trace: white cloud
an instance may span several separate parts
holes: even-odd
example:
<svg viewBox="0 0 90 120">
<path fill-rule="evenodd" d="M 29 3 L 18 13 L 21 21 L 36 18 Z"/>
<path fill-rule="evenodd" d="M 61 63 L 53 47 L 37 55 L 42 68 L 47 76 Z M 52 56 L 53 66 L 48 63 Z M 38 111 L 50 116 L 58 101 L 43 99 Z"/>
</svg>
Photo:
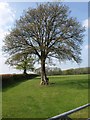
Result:
<svg viewBox="0 0 90 120">
<path fill-rule="evenodd" d="M 0 73 L 4 73 L 4 70 L 8 70 L 6 71 L 10 70 L 6 68 L 8 68 L 4 63 L 6 58 L 2 56 L 2 51 L 1 51 L 3 43 L 4 42 L 2 42 L 6 34 L 10 33 L 9 32 L 8 30 L 10 29 L 14 22 L 15 18 L 15 11 L 10 7 L 9 3 L 5 2 L 0 2 L 0 66 L 2 66 L 3 66 L 3 70 L 2 67 L 0 67 Z"/>
<path fill-rule="evenodd" d="M 88 28 L 88 19 L 87 19 L 82 22 L 82 23 L 84 27 Z"/>
<path fill-rule="evenodd" d="M 11 8 L 9 4 L 5 2 L 0 2 L 0 44 L 4 38 L 5 34 L 9 33 L 8 32 L 9 27 L 10 28 L 13 23 L 15 19 L 15 11 Z"/>
<path fill-rule="evenodd" d="M 82 24 L 83 26 L 87 28 L 90 28 L 90 18 L 86 19 L 82 22 Z"/>
<path fill-rule="evenodd" d="M 0 2 L 0 27 L 2 27 L 6 25 L 7 24 L 9 24 L 13 22 L 15 17 L 14 11 L 12 9 L 9 5 L 8 3 L 4 2 Z"/>
<path fill-rule="evenodd" d="M 2 29 L 0 29 L 0 40 L 3 40 L 5 36 L 5 35 L 9 33 L 6 29 L 6 31 Z"/>
<path fill-rule="evenodd" d="M 85 45 L 85 49 L 90 49 L 90 45 Z"/>
<path fill-rule="evenodd" d="M 2 43 L 2 41 L 4 38 L 4 37 L 8 32 L 9 34 L 8 29 L 10 28 L 13 23 L 15 19 L 15 11 L 10 7 L 9 3 L 5 2 L 0 2 L 0 43 Z"/>
</svg>

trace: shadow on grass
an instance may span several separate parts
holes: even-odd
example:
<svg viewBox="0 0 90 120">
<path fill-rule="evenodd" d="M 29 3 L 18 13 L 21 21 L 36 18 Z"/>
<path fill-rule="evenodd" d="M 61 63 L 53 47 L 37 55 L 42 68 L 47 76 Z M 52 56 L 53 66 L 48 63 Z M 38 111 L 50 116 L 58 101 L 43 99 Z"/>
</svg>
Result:
<svg viewBox="0 0 90 120">
<path fill-rule="evenodd" d="M 2 77 L 2 90 L 4 91 L 8 90 L 8 89 L 16 86 L 23 82 L 28 81 L 26 80 L 30 80 L 38 76 L 39 75 L 33 74 L 29 74 L 25 75 L 21 74 L 17 75 L 16 74 L 14 75 L 6 75 Z"/>
<path fill-rule="evenodd" d="M 86 80 L 73 80 L 75 81 L 71 80 L 66 81 L 68 80 L 63 81 L 65 82 L 60 82 L 59 86 L 60 84 L 60 86 L 64 86 L 72 88 L 81 89 L 88 89 L 88 81 Z"/>
<path fill-rule="evenodd" d="M 83 79 L 79 78 L 81 79 L 77 78 L 79 79 L 75 78 L 77 79 L 74 78 L 74 79 L 70 76 L 71 77 L 65 76 L 66 77 L 62 77 L 58 78 L 60 77 L 55 77 L 54 79 L 54 77 L 49 79 L 52 79 L 50 81 L 50 85 L 47 87 L 60 87 L 69 88 L 84 89 L 89 89 L 88 85 L 89 83 L 88 79 L 86 78 L 81 78 Z M 22 77 L 18 78 L 19 77 L 12 77 L 14 78 L 7 81 L 5 80 L 6 81 L 2 80 L 2 84 L 3 86 L 2 85 L 3 91 L 6 91 L 8 89 L 16 86 L 23 82 L 27 81 L 28 80 L 32 80 L 34 78 L 40 79 L 40 77 L 37 77 L 39 75 L 31 75 L 33 74 Z M 3 81 L 6 82 L 4 86 Z M 62 80 L 59 80 L 60 79 Z"/>
<path fill-rule="evenodd" d="M 66 87 L 67 89 L 67 87 L 71 88 L 82 89 L 88 89 L 88 80 L 86 79 L 82 80 L 67 80 L 56 82 L 55 85 L 61 87 Z"/>
</svg>

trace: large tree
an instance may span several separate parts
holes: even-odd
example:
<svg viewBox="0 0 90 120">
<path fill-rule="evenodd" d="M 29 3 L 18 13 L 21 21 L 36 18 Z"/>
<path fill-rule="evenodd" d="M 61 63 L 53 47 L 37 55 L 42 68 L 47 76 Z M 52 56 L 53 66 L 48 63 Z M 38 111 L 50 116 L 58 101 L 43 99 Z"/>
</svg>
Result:
<svg viewBox="0 0 90 120">
<path fill-rule="evenodd" d="M 55 4 L 57 3 L 47 3 L 43 4 L 39 4 L 36 8 L 30 9 L 30 8 L 26 11 L 24 13 L 16 23 L 14 28 L 11 31 L 9 35 L 7 35 L 4 41 L 5 45 L 4 46 L 4 51 L 10 55 L 11 56 L 12 54 L 21 53 L 24 51 L 26 51 L 32 54 L 37 57 L 40 61 L 41 65 L 41 84 L 48 84 L 48 82 L 45 69 L 45 63 L 47 59 L 53 59 L 53 57 L 54 57 L 61 61 L 72 60 L 77 62 L 78 63 L 82 60 L 80 59 L 81 55 L 81 46 L 83 42 L 83 36 L 84 29 L 81 24 L 77 21 L 77 19 L 70 16 L 70 12 L 68 6 L 65 5 L 61 3 Z"/>
</svg>

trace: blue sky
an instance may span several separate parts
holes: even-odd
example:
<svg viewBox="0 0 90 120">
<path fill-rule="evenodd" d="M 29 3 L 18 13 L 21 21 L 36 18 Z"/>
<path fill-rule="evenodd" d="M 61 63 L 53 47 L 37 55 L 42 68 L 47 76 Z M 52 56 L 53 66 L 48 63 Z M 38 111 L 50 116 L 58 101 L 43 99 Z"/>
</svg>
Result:
<svg viewBox="0 0 90 120">
<path fill-rule="evenodd" d="M 86 27 L 85 37 L 84 38 L 84 42 L 82 48 L 82 54 L 81 59 L 82 57 L 82 63 L 79 65 L 74 62 L 74 63 L 68 61 L 66 62 L 60 62 L 62 63 L 56 62 L 56 60 L 53 61 L 56 63 L 57 63 L 56 66 L 62 68 L 60 69 L 65 69 L 81 67 L 87 67 L 88 65 L 88 47 L 89 49 L 88 42 L 88 26 L 89 28 L 88 23 L 88 2 L 65 2 L 63 3 L 67 5 L 67 7 L 68 5 L 71 11 L 71 14 L 69 14 L 73 17 L 76 17 L 79 22 L 84 26 Z M 3 44 L 2 40 L 4 39 L 5 34 L 8 34 L 9 32 L 8 30 L 14 25 L 15 21 L 15 20 L 20 19 L 18 18 L 22 15 L 23 11 L 24 10 L 25 10 L 29 7 L 34 8 L 32 7 L 36 7 L 36 3 L 34 2 L 4 2 L 6 3 L 0 2 L 0 35 L 1 33 L 0 40 L 0 48 L 1 48 Z M 15 70 L 12 68 L 6 65 L 5 64 L 6 56 L 2 54 L 2 52 L 0 49 L 0 66 L 2 66 L 0 70 L 0 74 L 3 73 L 15 73 L 20 71 Z M 36 67 L 39 67 L 37 64 Z"/>
</svg>

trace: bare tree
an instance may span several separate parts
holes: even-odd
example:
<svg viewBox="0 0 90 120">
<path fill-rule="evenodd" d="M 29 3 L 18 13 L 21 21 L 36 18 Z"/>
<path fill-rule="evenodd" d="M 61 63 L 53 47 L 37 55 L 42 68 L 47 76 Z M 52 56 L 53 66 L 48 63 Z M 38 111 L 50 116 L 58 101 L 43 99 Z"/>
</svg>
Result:
<svg viewBox="0 0 90 120">
<path fill-rule="evenodd" d="M 35 56 L 37 56 L 41 63 L 41 84 L 48 84 L 48 80 L 46 75 L 45 66 L 46 59 L 51 59 L 54 57 L 61 61 L 72 60 L 77 62 L 78 63 L 82 60 L 80 59 L 81 51 L 81 46 L 83 42 L 83 34 L 85 30 L 82 26 L 77 20 L 76 18 L 70 17 L 70 12 L 68 7 L 67 6 L 60 3 L 61 4 L 49 3 L 45 3 L 47 4 L 43 4 L 37 5 L 37 7 L 32 9 L 28 9 L 21 17 L 16 23 L 15 27 L 12 30 L 9 35 L 7 35 L 4 41 L 5 45 L 4 46 L 4 51 L 10 55 L 18 53 L 25 51 L 27 51 L 34 55 Z"/>
</svg>

